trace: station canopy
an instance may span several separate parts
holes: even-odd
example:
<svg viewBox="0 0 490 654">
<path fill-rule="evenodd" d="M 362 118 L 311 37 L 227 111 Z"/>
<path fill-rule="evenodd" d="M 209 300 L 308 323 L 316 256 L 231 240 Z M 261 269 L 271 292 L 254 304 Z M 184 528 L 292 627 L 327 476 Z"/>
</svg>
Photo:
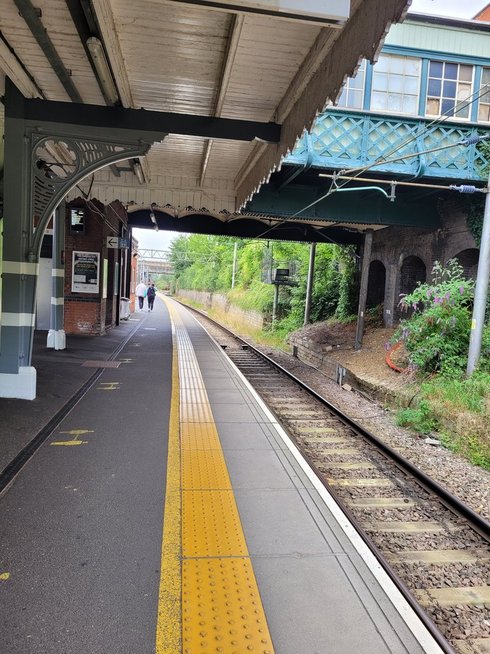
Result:
<svg viewBox="0 0 490 654">
<path fill-rule="evenodd" d="M 65 121 L 83 122 L 84 111 L 72 113 L 70 103 L 141 110 L 135 117 L 143 124 L 146 112 L 155 125 L 155 112 L 161 112 L 162 120 L 157 130 L 168 135 L 154 144 L 144 157 L 108 166 L 87 177 L 70 195 L 74 197 L 83 191 L 107 204 L 117 199 L 136 212 L 157 204 L 177 216 L 202 209 L 224 221 L 236 214 L 270 177 L 328 101 L 335 101 L 347 76 L 352 75 L 361 58 L 374 59 L 391 24 L 402 19 L 410 0 L 226 0 L 1 0 L 0 25 L 0 92 L 3 96 L 7 75 L 25 98 L 37 98 L 46 102 L 67 103 L 62 112 Z M 3 137 L 4 123 L 2 107 L 0 129 Z"/>
</svg>

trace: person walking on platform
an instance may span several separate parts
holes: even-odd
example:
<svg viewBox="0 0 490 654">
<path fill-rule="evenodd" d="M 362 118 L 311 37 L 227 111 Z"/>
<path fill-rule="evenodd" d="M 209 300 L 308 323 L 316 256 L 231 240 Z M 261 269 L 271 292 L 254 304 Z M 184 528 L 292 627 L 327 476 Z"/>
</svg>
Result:
<svg viewBox="0 0 490 654">
<path fill-rule="evenodd" d="M 156 295 L 156 291 L 154 283 L 151 283 L 147 290 L 147 294 L 148 310 L 149 312 L 154 310 L 153 309 L 154 302 Z"/>
<path fill-rule="evenodd" d="M 144 300 L 147 294 L 147 288 L 144 282 L 142 280 L 136 287 L 136 295 L 138 299 L 139 306 L 139 310 L 142 311 L 143 309 L 144 304 Z"/>
</svg>

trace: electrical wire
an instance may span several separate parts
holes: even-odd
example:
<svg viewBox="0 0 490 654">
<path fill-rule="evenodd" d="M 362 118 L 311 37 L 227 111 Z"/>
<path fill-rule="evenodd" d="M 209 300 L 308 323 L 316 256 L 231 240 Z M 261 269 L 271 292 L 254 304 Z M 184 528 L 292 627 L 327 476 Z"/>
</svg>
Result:
<svg viewBox="0 0 490 654">
<path fill-rule="evenodd" d="M 483 96 L 488 94 L 490 88 L 490 84 L 483 84 L 479 90 L 472 93 L 464 100 L 456 104 L 454 108 L 447 111 L 443 114 L 424 126 L 423 132 L 412 136 L 408 138 L 372 163 L 363 167 L 339 170 L 339 175 L 347 175 L 355 172 L 354 177 L 358 177 L 371 168 L 386 162 L 386 158 L 391 157 L 399 151 L 414 141 L 424 136 L 430 128 L 447 123 L 452 116 L 463 108 L 470 105 Z M 317 204 L 345 186 L 352 180 L 347 180 L 340 185 L 333 179 L 327 192 L 322 196 L 300 210 L 288 217 L 289 220 L 296 217 L 308 209 Z M 462 144 L 459 142 L 446 147 L 454 147 Z M 426 153 L 424 152 L 415 154 L 418 155 Z"/>
</svg>

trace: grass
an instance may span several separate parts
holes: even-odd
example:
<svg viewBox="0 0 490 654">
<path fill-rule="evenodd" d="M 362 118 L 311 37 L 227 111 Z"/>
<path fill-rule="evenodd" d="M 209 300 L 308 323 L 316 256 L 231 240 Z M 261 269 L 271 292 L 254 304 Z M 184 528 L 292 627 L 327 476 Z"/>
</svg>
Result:
<svg viewBox="0 0 490 654">
<path fill-rule="evenodd" d="M 233 331 L 246 339 L 250 339 L 259 344 L 280 349 L 287 352 L 292 351 L 286 342 L 285 338 L 287 334 L 269 331 L 254 327 L 238 319 L 234 319 L 227 313 L 218 309 L 211 309 L 193 301 L 187 299 L 187 298 L 179 298 L 183 303 L 205 312 L 209 317 Z"/>
<path fill-rule="evenodd" d="M 420 433 L 430 433 L 436 431 L 446 447 L 465 457 L 474 464 L 490 471 L 490 373 L 477 372 L 467 379 L 438 376 L 421 385 L 420 400 L 416 406 L 398 411 L 397 420 L 398 425 L 409 427 Z"/>
</svg>

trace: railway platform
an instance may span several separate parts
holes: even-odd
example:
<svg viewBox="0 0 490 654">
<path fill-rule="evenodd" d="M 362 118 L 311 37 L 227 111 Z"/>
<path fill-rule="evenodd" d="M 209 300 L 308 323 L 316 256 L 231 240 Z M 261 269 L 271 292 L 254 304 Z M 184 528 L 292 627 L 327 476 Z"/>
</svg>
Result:
<svg viewBox="0 0 490 654">
<path fill-rule="evenodd" d="M 48 423 L 53 428 L 0 495 L 0 650 L 6 654 L 177 654 L 246 653 L 309 654 L 434 654 L 440 650 L 354 531 L 325 488 L 320 484 L 267 408 L 220 348 L 186 310 L 170 299 L 158 299 L 154 313 L 139 313 L 105 338 L 71 340 L 65 353 L 45 353 L 40 343 L 37 355 L 40 398 L 32 403 L 0 400 L 1 454 L 2 468 Z"/>
</svg>

